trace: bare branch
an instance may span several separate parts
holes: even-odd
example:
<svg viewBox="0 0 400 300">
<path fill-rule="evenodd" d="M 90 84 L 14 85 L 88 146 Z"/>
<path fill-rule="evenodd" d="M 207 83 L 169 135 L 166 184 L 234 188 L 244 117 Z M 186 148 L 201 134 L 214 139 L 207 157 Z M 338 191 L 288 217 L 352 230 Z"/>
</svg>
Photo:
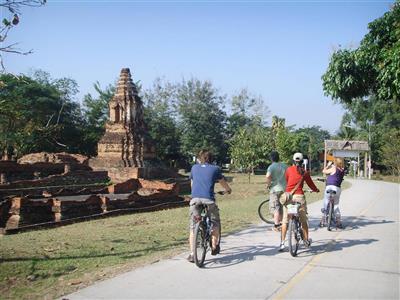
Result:
<svg viewBox="0 0 400 300">
<path fill-rule="evenodd" d="M 3 43 L 6 39 L 10 30 L 14 27 L 18 25 L 20 21 L 19 17 L 21 13 L 20 9 L 25 6 L 28 7 L 38 7 L 42 6 L 46 4 L 46 0 L 0 0 L 0 9 L 4 10 L 8 10 L 11 15 L 9 18 L 4 18 L 0 26 L 0 43 Z M 23 55 L 27 55 L 32 53 L 32 50 L 26 51 L 16 48 L 17 42 L 6 46 L 0 47 L 0 72 L 5 72 L 4 59 L 2 55 L 4 52 Z"/>
<path fill-rule="evenodd" d="M 49 127 L 49 125 L 51 121 L 54 116 L 54 114 L 52 114 L 47 123 L 45 127 L 47 127 L 45 128 Z"/>
<path fill-rule="evenodd" d="M 46 0 L 15 0 L 13 1 L 6 1 L 2 3 L 0 3 L 0 7 L 2 7 L 6 8 L 12 13 L 20 13 L 20 9 L 18 9 L 22 6 L 33 7 L 39 7 L 45 4 L 46 2 Z"/>
<path fill-rule="evenodd" d="M 60 124 L 59 123 L 62 111 L 65 105 L 65 102 L 63 102 L 59 112 L 56 125 Z"/>
</svg>

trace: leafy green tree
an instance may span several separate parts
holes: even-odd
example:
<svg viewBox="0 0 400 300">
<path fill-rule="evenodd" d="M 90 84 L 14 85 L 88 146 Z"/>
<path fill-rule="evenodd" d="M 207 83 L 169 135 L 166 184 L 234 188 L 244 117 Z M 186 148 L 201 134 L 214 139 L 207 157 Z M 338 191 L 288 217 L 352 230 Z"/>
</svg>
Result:
<svg viewBox="0 0 400 300">
<path fill-rule="evenodd" d="M 289 164 L 292 162 L 292 157 L 295 152 L 301 152 L 300 146 L 302 138 L 303 138 L 303 134 L 297 134 L 294 132 L 292 127 L 287 127 L 283 128 L 279 128 L 276 133 L 275 137 L 275 149 L 280 155 L 280 160 Z"/>
<path fill-rule="evenodd" d="M 369 31 L 362 40 L 359 48 L 353 50 L 343 49 L 338 50 L 332 55 L 330 63 L 326 72 L 322 77 L 324 91 L 333 98 L 341 102 L 350 103 L 356 99 L 363 98 L 375 95 L 377 100 L 390 101 L 398 101 L 400 93 L 400 29 L 399 25 L 400 13 L 400 4 L 397 0 L 391 10 L 368 25 Z"/>
<path fill-rule="evenodd" d="M 313 126 L 309 127 L 304 127 L 297 129 L 294 133 L 297 137 L 298 144 L 296 145 L 297 151 L 299 151 L 307 156 L 309 161 L 309 167 L 312 169 L 319 169 L 320 167 L 318 157 L 320 153 L 324 151 L 324 141 L 330 138 L 330 135 L 328 131 L 324 130 L 319 126 Z"/>
<path fill-rule="evenodd" d="M 394 128 L 384 134 L 384 140 L 385 142 L 382 148 L 383 163 L 389 168 L 394 176 L 400 176 L 400 128 Z"/>
<path fill-rule="evenodd" d="M 3 156 L 8 157 L 11 155 L 19 156 L 30 152 L 47 151 L 65 151 L 78 152 L 82 136 L 80 129 L 82 125 L 79 104 L 72 101 L 74 87 L 76 87 L 76 83 L 71 79 L 54 80 L 50 82 L 46 82 L 30 77 L 22 75 L 17 77 L 10 74 L 0 75 L 0 82 L 2 82 L 2 89 L 0 89 L 0 98 L 2 102 L 0 110 L 2 118 L 0 118 L 0 144 Z"/>
<path fill-rule="evenodd" d="M 233 162 L 233 166 L 237 168 L 242 169 L 249 173 L 254 173 L 255 168 L 263 164 L 267 164 L 269 161 L 269 154 L 272 149 L 272 135 L 270 129 L 257 126 L 245 127 L 240 128 L 230 141 L 230 147 L 229 149 L 231 158 Z M 249 180 L 250 182 L 250 175 Z"/>
<path fill-rule="evenodd" d="M 246 89 L 241 89 L 237 94 L 233 96 L 231 100 L 232 114 L 228 117 L 227 122 L 227 137 L 228 139 L 234 136 L 238 129 L 247 126 L 262 126 L 266 121 L 269 111 L 263 100 L 262 96 L 256 96 L 252 94 Z"/>
<path fill-rule="evenodd" d="M 182 156 L 180 152 L 180 137 L 178 128 L 176 122 L 176 86 L 168 82 L 163 81 L 161 78 L 157 78 L 153 83 L 152 87 L 143 91 L 143 100 L 145 104 L 145 122 L 150 136 L 156 143 L 156 151 L 157 157 L 164 161 L 169 161 L 172 163 L 177 160 Z"/>
<path fill-rule="evenodd" d="M 400 2 L 396 1 L 391 10 L 368 25 L 369 31 L 364 37 L 357 49 L 340 49 L 333 54 L 327 70 L 322 77 L 325 94 L 332 97 L 334 101 L 342 104 L 349 113 L 351 121 L 360 136 L 369 137 L 371 144 L 373 159 L 378 162 L 382 161 L 381 148 L 384 144 L 383 138 L 384 134 L 388 129 L 400 127 L 400 30 L 399 22 L 400 18 Z"/>
<path fill-rule="evenodd" d="M 220 95 L 216 88 L 215 89 L 210 81 L 201 81 L 197 79 L 192 79 L 184 82 L 177 85 L 177 97 L 178 123 L 180 134 L 181 148 L 184 155 L 191 157 L 197 154 L 200 149 L 207 148 L 211 150 L 219 161 L 223 161 L 226 157 L 227 147 L 224 140 L 224 134 L 226 118 L 226 114 L 222 109 L 222 107 L 225 97 Z"/>
<path fill-rule="evenodd" d="M 94 83 L 94 88 L 98 95 L 94 97 L 90 94 L 85 95 L 83 100 L 84 114 L 85 125 L 84 130 L 84 147 L 82 150 L 86 155 L 95 156 L 97 153 L 97 144 L 98 142 L 104 134 L 105 130 L 105 123 L 108 118 L 108 104 L 115 92 L 115 86 L 109 85 L 104 89 L 102 89 L 99 82 Z"/>
</svg>

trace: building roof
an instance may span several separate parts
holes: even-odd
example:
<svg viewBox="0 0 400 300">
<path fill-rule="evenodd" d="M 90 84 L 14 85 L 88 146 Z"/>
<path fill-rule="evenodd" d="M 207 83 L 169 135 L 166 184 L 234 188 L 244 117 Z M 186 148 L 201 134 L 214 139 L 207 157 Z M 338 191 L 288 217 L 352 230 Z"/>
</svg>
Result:
<svg viewBox="0 0 400 300">
<path fill-rule="evenodd" d="M 368 151 L 371 149 L 370 148 L 367 141 L 362 141 L 342 140 L 325 140 L 325 147 L 329 150 L 338 150 L 359 151 Z"/>
</svg>

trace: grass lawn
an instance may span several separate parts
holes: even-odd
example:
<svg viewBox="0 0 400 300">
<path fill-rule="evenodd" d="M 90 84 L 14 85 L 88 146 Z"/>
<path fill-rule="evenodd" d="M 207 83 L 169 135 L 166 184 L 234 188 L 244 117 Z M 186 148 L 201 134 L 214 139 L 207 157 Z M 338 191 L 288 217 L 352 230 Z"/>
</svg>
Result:
<svg viewBox="0 0 400 300">
<path fill-rule="evenodd" d="M 180 253 L 188 248 L 188 208 L 184 207 L 154 212 L 133 214 L 73 224 L 57 228 L 25 232 L 13 235 L 0 236 L 0 299 L 53 299 L 99 280 L 111 277 L 119 273 Z M 220 209 L 223 231 L 223 235 L 237 231 L 251 224 L 260 222 L 257 212 L 257 208 L 260 202 L 266 198 L 265 179 L 264 175 L 251 176 L 251 183 L 248 182 L 248 176 L 240 174 L 227 174 L 233 177 L 231 184 L 233 191 L 232 195 L 216 196 Z M 322 194 L 307 194 L 308 203 L 322 199 Z M 323 190 L 323 183 L 316 182 L 320 189 Z M 216 190 L 223 189 L 217 185 Z"/>
<path fill-rule="evenodd" d="M 400 176 L 390 175 L 380 175 L 382 174 L 375 175 L 375 173 L 372 177 L 373 180 L 379 180 L 383 181 L 396 183 L 400 183 Z"/>
</svg>

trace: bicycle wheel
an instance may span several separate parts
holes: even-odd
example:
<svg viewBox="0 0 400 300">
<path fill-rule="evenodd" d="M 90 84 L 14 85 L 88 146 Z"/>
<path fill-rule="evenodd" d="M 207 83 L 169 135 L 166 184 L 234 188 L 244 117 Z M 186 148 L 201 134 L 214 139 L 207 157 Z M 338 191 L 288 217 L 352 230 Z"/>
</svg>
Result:
<svg viewBox="0 0 400 300">
<path fill-rule="evenodd" d="M 269 204 L 269 199 L 265 200 L 266 201 L 261 202 L 258 208 L 258 212 L 260 219 L 269 224 L 274 224 L 273 216 L 274 215 L 270 213 Z"/>
<path fill-rule="evenodd" d="M 289 249 L 290 253 L 293 257 L 297 256 L 297 252 L 299 245 L 300 238 L 299 234 L 298 229 L 299 226 L 298 221 L 293 218 L 289 221 L 288 234 L 289 232 Z"/>
<path fill-rule="evenodd" d="M 334 210 L 334 206 L 332 201 L 330 201 L 328 207 L 327 224 L 327 230 L 330 231 L 331 231 L 332 222 L 333 218 L 334 211 L 332 210 Z"/>
<path fill-rule="evenodd" d="M 206 230 L 204 225 L 202 222 L 198 222 L 196 225 L 194 233 L 194 259 L 195 263 L 198 267 L 202 267 L 204 263 L 207 250 Z"/>
</svg>

